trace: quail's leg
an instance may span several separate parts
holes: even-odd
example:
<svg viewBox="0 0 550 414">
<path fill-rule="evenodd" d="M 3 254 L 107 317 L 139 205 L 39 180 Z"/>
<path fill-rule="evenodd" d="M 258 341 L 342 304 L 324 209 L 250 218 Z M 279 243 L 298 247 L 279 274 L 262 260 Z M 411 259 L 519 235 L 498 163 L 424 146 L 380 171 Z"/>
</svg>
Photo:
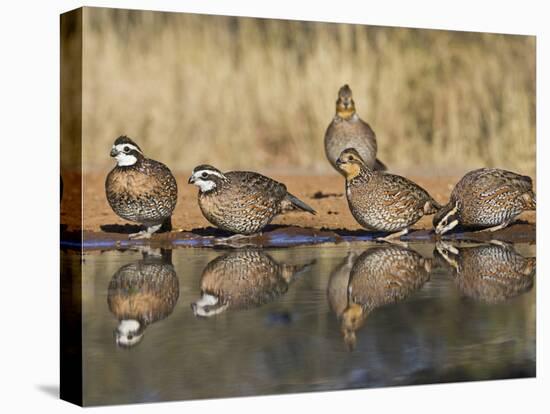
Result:
<svg viewBox="0 0 550 414">
<path fill-rule="evenodd" d="M 512 221 L 513 220 L 508 220 L 496 226 L 476 231 L 479 232 L 486 232 L 484 231 L 494 232 L 502 229 L 510 225 Z"/>
<path fill-rule="evenodd" d="M 250 234 L 251 235 L 236 234 L 228 237 L 216 238 L 214 243 L 217 245 L 226 245 L 230 246 L 235 245 L 242 245 L 241 241 L 242 242 L 262 235 L 261 231 L 260 233 Z"/>
<path fill-rule="evenodd" d="M 379 237 L 375 240 L 383 241 L 387 241 L 390 242 L 395 241 L 399 241 L 400 237 L 409 233 L 409 228 L 406 228 L 402 230 L 394 233 L 392 233 L 384 237 Z"/>
<path fill-rule="evenodd" d="M 489 241 L 489 243 L 494 245 L 499 246 L 503 248 L 510 249 L 510 248 L 513 249 L 513 245 L 504 241 L 493 239 Z"/>
<path fill-rule="evenodd" d="M 147 239 L 151 238 L 152 234 L 159 230 L 161 228 L 162 224 L 157 224 L 159 225 L 149 226 L 146 229 L 137 233 L 130 234 L 129 237 L 131 239 Z"/>
</svg>

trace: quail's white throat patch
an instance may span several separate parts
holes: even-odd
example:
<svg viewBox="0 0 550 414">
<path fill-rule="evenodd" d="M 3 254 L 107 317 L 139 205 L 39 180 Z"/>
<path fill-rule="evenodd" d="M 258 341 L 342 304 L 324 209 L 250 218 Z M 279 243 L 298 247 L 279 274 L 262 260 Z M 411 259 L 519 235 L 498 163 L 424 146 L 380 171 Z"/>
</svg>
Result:
<svg viewBox="0 0 550 414">
<path fill-rule="evenodd" d="M 113 149 L 117 150 L 117 154 L 115 157 L 118 166 L 129 166 L 133 165 L 137 162 L 137 158 L 134 155 L 125 153 L 125 149 L 129 148 L 130 150 L 134 150 L 140 153 L 143 153 L 139 148 L 132 144 L 127 143 L 123 144 L 113 145 Z"/>
<path fill-rule="evenodd" d="M 196 179 L 194 182 L 195 185 L 199 187 L 201 192 L 206 192 L 211 190 L 215 188 L 217 184 L 213 181 L 209 180 Z"/>
<path fill-rule="evenodd" d="M 130 154 L 118 153 L 115 157 L 118 166 L 129 166 L 133 165 L 137 162 L 137 158 L 133 155 Z"/>
<path fill-rule="evenodd" d="M 140 325 L 139 321 L 131 319 L 127 320 L 121 320 L 118 327 L 118 331 L 122 334 L 128 335 L 127 334 L 129 333 L 138 331 L 140 327 Z"/>
<path fill-rule="evenodd" d="M 132 346 L 140 342 L 143 336 L 143 333 L 137 334 L 140 327 L 140 323 L 135 320 L 121 320 L 116 331 L 116 340 L 118 344 L 128 346 Z"/>
</svg>

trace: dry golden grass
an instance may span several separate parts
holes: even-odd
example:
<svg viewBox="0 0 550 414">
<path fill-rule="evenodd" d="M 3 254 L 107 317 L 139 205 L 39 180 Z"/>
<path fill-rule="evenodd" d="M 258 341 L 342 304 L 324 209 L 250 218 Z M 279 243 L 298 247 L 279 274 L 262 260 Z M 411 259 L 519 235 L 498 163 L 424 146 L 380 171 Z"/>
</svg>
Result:
<svg viewBox="0 0 550 414">
<path fill-rule="evenodd" d="M 113 140 L 121 133 L 136 138 L 149 156 L 163 161 L 175 170 L 187 170 L 199 163 L 207 162 L 222 168 L 242 168 L 320 173 L 330 170 L 323 151 L 324 132 L 333 115 L 337 89 L 346 82 L 352 87 L 359 115 L 372 125 L 378 136 L 380 158 L 392 168 L 445 171 L 483 166 L 498 166 L 533 175 L 535 170 L 535 37 L 317 23 L 87 8 L 84 14 L 84 90 L 83 97 L 84 165 L 89 168 L 109 166 L 108 153 Z"/>
</svg>

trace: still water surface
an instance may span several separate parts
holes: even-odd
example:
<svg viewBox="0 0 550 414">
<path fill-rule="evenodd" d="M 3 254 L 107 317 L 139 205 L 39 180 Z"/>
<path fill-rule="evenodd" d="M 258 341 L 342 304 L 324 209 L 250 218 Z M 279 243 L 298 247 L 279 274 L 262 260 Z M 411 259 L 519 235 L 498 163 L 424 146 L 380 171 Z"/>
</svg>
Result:
<svg viewBox="0 0 550 414">
<path fill-rule="evenodd" d="M 407 248 L 377 244 L 358 246 L 299 247 L 284 249 L 243 250 L 181 249 L 90 253 L 84 255 L 82 289 L 83 320 L 84 404 L 93 405 L 253 395 L 534 376 L 535 372 L 535 245 L 504 246 L 496 245 L 461 246 L 418 244 Z"/>
</svg>

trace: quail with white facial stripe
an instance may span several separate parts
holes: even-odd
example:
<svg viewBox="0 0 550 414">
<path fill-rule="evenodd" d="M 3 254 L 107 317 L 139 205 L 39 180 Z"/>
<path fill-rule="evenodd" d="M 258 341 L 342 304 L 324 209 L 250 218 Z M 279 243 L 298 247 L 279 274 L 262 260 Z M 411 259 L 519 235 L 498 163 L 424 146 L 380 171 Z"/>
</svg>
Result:
<svg viewBox="0 0 550 414">
<path fill-rule="evenodd" d="M 451 194 L 449 203 L 440 209 L 434 217 L 433 222 L 436 234 L 444 234 L 459 225 L 464 227 L 481 228 L 488 231 L 496 231 L 508 226 L 521 212 L 536 209 L 536 197 L 533 191 L 531 178 L 508 171 L 494 168 L 482 168 L 468 172 L 455 186 Z"/>
<path fill-rule="evenodd" d="M 294 210 L 304 211 L 315 215 L 315 211 L 311 207 L 288 192 L 285 185 L 261 174 L 245 171 L 234 171 L 223 173 L 211 165 L 198 165 L 193 171 L 188 182 L 199 187 L 198 202 L 204 217 L 211 223 L 220 229 L 242 235 L 251 235 L 259 232 L 272 221 L 275 216 L 281 213 Z"/>
<path fill-rule="evenodd" d="M 130 235 L 131 238 L 149 238 L 164 225 L 167 229 L 171 229 L 171 216 L 175 208 L 177 200 L 177 183 L 170 170 L 162 163 L 145 157 L 140 147 L 132 140 L 124 135 L 115 140 L 110 155 L 118 161 L 116 167 L 108 174 L 105 184 L 107 200 L 115 213 L 123 219 L 138 223 L 146 227 L 143 231 Z"/>
</svg>

